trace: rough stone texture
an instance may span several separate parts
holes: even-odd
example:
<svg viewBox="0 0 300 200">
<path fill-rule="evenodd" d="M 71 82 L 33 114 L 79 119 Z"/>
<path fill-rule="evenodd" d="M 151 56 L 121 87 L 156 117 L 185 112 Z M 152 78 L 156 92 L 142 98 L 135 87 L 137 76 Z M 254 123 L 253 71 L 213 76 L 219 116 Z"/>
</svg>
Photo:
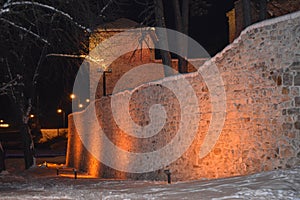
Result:
<svg viewBox="0 0 300 200">
<path fill-rule="evenodd" d="M 297 0 L 273 0 L 267 2 L 267 18 L 272 18 L 288 14 L 299 10 L 300 8 L 300 2 Z M 229 41 L 232 42 L 231 38 L 233 37 L 233 39 L 237 38 L 243 30 L 245 28 L 244 23 L 243 4 L 242 0 L 238 0 L 233 4 L 235 4 L 234 9 L 227 13 L 227 15 L 229 20 L 229 24 L 230 36 Z M 252 23 L 255 23 L 259 21 L 259 13 L 258 2 L 251 1 L 251 17 Z M 234 17 L 230 16 L 233 14 L 230 12 L 234 12 Z M 280 38 L 281 36 L 282 35 L 278 36 Z M 234 34 L 233 36 L 231 35 Z"/>
<path fill-rule="evenodd" d="M 85 111 L 69 116 L 69 142 L 67 154 L 67 165 L 86 171 L 94 175 L 107 178 L 136 179 L 147 179 L 166 180 L 162 170 L 167 168 L 171 170 L 173 180 L 188 180 L 206 178 L 216 178 L 248 174 L 263 171 L 292 167 L 300 164 L 300 116 L 298 74 L 300 69 L 294 64 L 300 61 L 300 36 L 299 32 L 300 20 L 300 12 L 292 14 L 259 23 L 247 28 L 231 45 L 202 66 L 202 70 L 210 69 L 210 63 L 216 63 L 223 79 L 226 92 L 226 120 L 219 139 L 208 155 L 200 159 L 199 152 L 211 121 L 212 114 L 210 92 L 201 76 L 196 72 L 184 76 L 191 83 L 199 101 L 199 127 L 194 141 L 188 150 L 176 161 L 162 169 L 154 172 L 142 174 L 134 174 L 122 172 L 112 169 L 98 162 L 85 148 L 81 142 L 73 122 L 74 115 L 83 116 Z M 181 111 L 175 96 L 165 88 L 161 87 L 162 92 L 154 93 L 161 83 L 157 83 L 147 84 L 133 90 L 129 108 L 132 119 L 139 125 L 144 126 L 149 122 L 148 112 L 151 105 L 159 103 L 165 107 L 168 119 L 164 127 L 156 136 L 146 139 L 136 139 L 119 129 L 111 115 L 110 101 L 112 97 L 103 97 L 95 102 L 97 111 L 98 120 L 106 134 L 115 144 L 126 151 L 135 152 L 143 152 L 161 148 L 177 134 Z M 162 81 L 169 81 L 175 84 L 178 77 L 174 76 Z M 101 152 L 102 145 L 90 143 Z M 195 109 L 193 104 L 183 109 Z M 183 91 L 186 89 L 180 85 L 176 85 Z M 92 126 L 87 122 L 81 122 L 87 126 Z M 118 157 L 111 157 L 112 161 Z"/>
</svg>

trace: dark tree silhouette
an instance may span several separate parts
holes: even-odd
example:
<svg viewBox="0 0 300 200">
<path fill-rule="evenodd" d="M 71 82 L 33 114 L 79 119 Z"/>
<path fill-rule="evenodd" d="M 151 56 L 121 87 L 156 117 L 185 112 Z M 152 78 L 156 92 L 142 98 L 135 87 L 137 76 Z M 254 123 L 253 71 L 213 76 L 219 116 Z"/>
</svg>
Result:
<svg viewBox="0 0 300 200">
<path fill-rule="evenodd" d="M 266 19 L 267 17 L 267 0 L 260 0 L 259 3 L 259 20 L 262 21 Z"/>
<path fill-rule="evenodd" d="M 178 0 L 172 0 L 173 5 L 174 9 L 175 21 L 176 29 L 180 32 L 184 33 L 184 34 L 188 35 L 189 17 L 189 0 L 183 1 L 182 2 L 182 6 L 180 6 L 180 1 Z M 178 58 L 178 69 L 179 73 L 185 73 L 188 71 L 187 66 L 188 64 L 186 58 L 187 60 L 187 50 L 188 48 L 187 41 L 183 41 L 182 39 L 177 41 L 177 45 L 180 49 L 181 51 L 181 55 L 185 55 L 185 58 L 181 57 Z"/>
<path fill-rule="evenodd" d="M 209 0 L 172 0 L 168 3 L 162 0 L 147 0 L 146 3 L 142 3 L 136 0 L 136 2 L 146 7 L 143 12 L 142 10 L 141 17 L 145 19 L 143 20 L 142 24 L 153 26 L 154 25 L 161 27 L 166 27 L 165 17 L 164 12 L 165 12 L 164 8 L 164 4 L 173 6 L 173 10 L 172 15 L 173 13 L 174 22 L 176 30 L 187 35 L 188 35 L 189 19 L 190 15 L 199 16 L 203 15 L 207 13 L 207 9 L 210 5 Z M 187 56 L 181 57 L 179 55 L 178 62 L 178 69 L 179 73 L 185 73 L 188 71 L 187 66 Z M 179 40 L 177 42 L 178 49 L 181 50 L 181 55 L 188 55 L 187 51 L 188 47 L 187 41 Z M 164 64 L 168 64 L 170 57 L 167 53 L 161 51 L 162 58 Z M 165 35 L 160 41 L 166 43 L 162 45 L 167 45 L 167 39 Z M 155 24 L 150 19 L 153 14 L 155 14 Z M 153 13 L 152 9 L 155 10 Z"/>
<path fill-rule="evenodd" d="M 162 0 L 154 0 L 154 4 L 155 16 L 156 25 L 159 27 L 166 28 L 165 18 L 164 13 L 164 6 Z M 165 49 L 167 49 L 168 45 L 168 42 L 167 33 L 162 31 L 157 31 L 158 40 Z M 171 61 L 171 57 L 170 52 L 164 50 L 160 50 L 161 55 L 162 57 L 162 61 L 165 66 L 170 66 L 172 65 Z M 163 68 L 165 69 L 164 72 L 165 76 L 169 76 L 172 75 L 172 71 L 167 67 Z"/>
<path fill-rule="evenodd" d="M 0 142 L 0 173 L 5 170 L 6 170 L 5 163 L 5 153 L 1 143 L 1 140 Z"/>
<path fill-rule="evenodd" d="M 99 1 L 95 0 L 85 1 L 74 0 L 68 1 L 54 1 L 42 0 L 38 1 L 10 0 L 0 1 L 0 48 L 1 52 L 0 57 L 0 95 L 7 95 L 14 110 L 16 120 L 19 126 L 23 144 L 25 166 L 26 170 L 35 164 L 34 145 L 29 124 L 30 115 L 36 104 L 37 86 L 45 81 L 55 81 L 55 77 L 62 73 L 69 74 L 65 61 L 64 67 L 57 65 L 53 65 L 49 66 L 49 59 L 45 56 L 50 53 L 69 54 L 76 54 L 87 53 L 87 46 L 85 41 L 94 26 L 108 19 L 107 11 L 111 11 L 111 6 L 116 4 L 115 0 L 105 1 L 107 0 Z"/>
<path fill-rule="evenodd" d="M 251 0 L 242 0 L 243 7 L 244 21 L 244 28 L 250 25 L 251 25 L 252 21 L 251 12 Z"/>
</svg>

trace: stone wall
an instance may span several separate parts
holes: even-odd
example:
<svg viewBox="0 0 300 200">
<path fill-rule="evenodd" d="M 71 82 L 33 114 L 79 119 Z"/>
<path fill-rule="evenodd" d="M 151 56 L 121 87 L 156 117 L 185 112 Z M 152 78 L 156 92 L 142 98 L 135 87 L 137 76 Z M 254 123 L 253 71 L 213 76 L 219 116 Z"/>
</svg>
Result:
<svg viewBox="0 0 300 200">
<path fill-rule="evenodd" d="M 277 17 L 291 13 L 299 10 L 300 8 L 300 2 L 297 0 L 274 0 L 272 1 L 268 1 L 267 4 L 267 18 L 272 18 Z M 231 34 L 234 34 L 234 39 L 237 38 L 245 27 L 244 24 L 243 4 L 242 0 L 239 0 L 234 3 L 235 4 L 234 9 L 227 13 L 227 14 L 229 21 L 229 29 L 230 36 L 229 41 L 232 42 L 231 37 L 232 39 Z M 259 21 L 259 4 L 252 1 L 251 4 L 251 19 L 252 23 L 255 23 Z M 235 29 L 233 30 L 231 32 L 231 29 Z M 234 17 L 232 16 L 234 13 Z"/>
<path fill-rule="evenodd" d="M 177 83 L 180 76 L 169 77 L 163 80 L 143 85 L 131 91 L 126 91 L 113 95 L 118 99 L 127 94 L 131 95 L 129 110 L 133 121 L 141 126 L 145 126 L 150 122 L 148 113 L 151 105 L 158 104 L 163 105 L 168 116 L 165 125 L 157 135 L 144 139 L 137 139 L 121 130 L 117 125 L 112 115 L 111 106 L 111 96 L 104 97 L 96 101 L 95 105 L 98 121 L 106 135 L 115 145 L 128 152 L 147 152 L 162 148 L 172 140 L 178 132 L 182 110 L 193 113 L 194 109 L 199 110 L 198 127 L 196 135 L 192 144 L 180 158 L 160 170 L 143 174 L 129 173 L 115 170 L 98 162 L 92 154 L 82 144 L 79 131 L 84 125 L 89 131 L 91 148 L 103 156 L 109 154 L 112 162 L 131 164 L 133 160 L 123 160 L 117 155 L 102 151 L 105 143 L 100 144 L 93 140 L 93 134 L 98 134 L 91 121 L 83 121 L 85 115 L 89 115 L 89 108 L 80 113 L 75 113 L 69 116 L 69 141 L 67 155 L 67 165 L 86 171 L 93 175 L 106 178 L 167 180 L 162 170 L 170 169 L 174 181 L 207 178 L 217 178 L 249 174 L 269 170 L 293 167 L 300 164 L 300 11 L 292 14 L 269 20 L 253 25 L 242 32 L 239 38 L 212 59 L 204 64 L 197 72 L 184 75 L 194 90 L 200 106 L 196 108 L 194 104 L 181 108 L 178 100 L 173 92 L 162 86 L 163 83 L 173 84 L 185 93 L 186 88 Z M 206 135 L 214 118 L 216 110 L 212 109 L 213 97 L 205 81 L 199 74 L 212 68 L 212 64 L 216 65 L 220 72 L 223 80 L 226 94 L 226 116 L 223 129 L 215 145 L 205 156 L 199 156 L 200 149 L 205 145 Z M 187 93 L 185 98 L 188 103 L 191 98 L 191 94 Z M 149 160 L 149 163 L 140 163 L 146 167 L 156 160 Z M 75 116 L 81 123 L 74 125 L 73 120 Z"/>
</svg>

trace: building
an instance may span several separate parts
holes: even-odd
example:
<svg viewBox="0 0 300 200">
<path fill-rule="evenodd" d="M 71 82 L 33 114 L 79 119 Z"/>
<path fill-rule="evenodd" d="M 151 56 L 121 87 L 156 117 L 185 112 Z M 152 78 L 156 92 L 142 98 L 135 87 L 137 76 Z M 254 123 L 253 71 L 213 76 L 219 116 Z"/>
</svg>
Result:
<svg viewBox="0 0 300 200">
<path fill-rule="evenodd" d="M 242 0 L 237 0 L 239 1 L 236 1 L 233 9 L 227 13 L 228 20 L 229 26 L 229 38 L 230 44 L 236 38 L 237 38 L 245 27 L 244 23 L 244 19 L 243 8 Z M 273 1 L 268 1 L 267 6 L 267 18 L 272 18 L 277 17 L 300 10 L 300 1 L 298 0 L 271 0 Z M 257 2 L 252 0 L 251 3 L 251 14 L 252 24 L 258 22 L 259 20 L 259 6 Z"/>
<path fill-rule="evenodd" d="M 135 72 L 132 70 L 136 67 L 151 63 L 157 64 L 162 63 L 161 59 L 156 59 L 156 54 L 155 50 L 148 47 L 154 46 L 157 41 L 157 38 L 155 34 L 155 29 L 153 28 L 146 33 L 144 38 L 140 38 L 141 31 L 139 28 L 139 24 L 129 19 L 122 18 L 113 22 L 105 24 L 97 28 L 93 33 L 90 38 L 89 48 L 91 53 L 100 60 L 100 63 L 95 63 L 90 69 L 90 90 L 96 90 L 96 94 L 95 99 L 101 98 L 101 97 L 124 90 L 134 88 L 145 83 L 164 78 L 164 70 L 154 68 L 149 65 L 149 72 L 146 67 L 144 69 L 146 74 L 142 74 L 137 71 Z M 118 81 L 129 71 L 135 78 L 135 82 L 127 82 L 125 87 L 118 87 L 118 89 L 115 87 Z M 128 44 L 134 44 L 135 46 L 130 47 L 133 51 L 126 52 L 125 54 L 115 56 L 120 50 L 124 50 L 117 40 L 128 41 Z M 99 44 L 103 44 L 109 40 L 109 45 L 105 49 L 106 55 L 102 49 L 102 51 L 93 51 Z M 176 70 L 178 61 L 176 59 L 172 59 L 172 68 Z M 192 66 L 188 64 L 188 72 L 192 72 L 197 70 Z M 129 38 L 125 32 L 130 30 L 130 33 L 136 32 L 136 36 L 132 37 L 131 33 Z M 112 37 L 124 32 L 120 38 Z M 204 63 L 207 59 L 198 59 L 200 63 Z M 107 58 L 111 58 L 112 62 L 107 64 L 107 59 Z M 137 73 L 135 76 L 131 73 Z"/>
</svg>

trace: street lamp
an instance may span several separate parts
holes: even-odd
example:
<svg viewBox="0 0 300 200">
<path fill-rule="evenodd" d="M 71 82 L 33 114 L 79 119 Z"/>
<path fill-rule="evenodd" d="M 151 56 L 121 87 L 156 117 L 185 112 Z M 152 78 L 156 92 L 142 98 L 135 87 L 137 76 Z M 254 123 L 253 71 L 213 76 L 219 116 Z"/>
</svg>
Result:
<svg viewBox="0 0 300 200">
<path fill-rule="evenodd" d="M 62 128 L 65 128 L 65 112 L 61 109 L 57 109 L 57 113 L 60 114 L 62 114 Z"/>
<path fill-rule="evenodd" d="M 72 93 L 71 95 L 70 93 L 70 98 L 73 99 L 77 98 L 76 97 L 76 95 Z"/>
</svg>

